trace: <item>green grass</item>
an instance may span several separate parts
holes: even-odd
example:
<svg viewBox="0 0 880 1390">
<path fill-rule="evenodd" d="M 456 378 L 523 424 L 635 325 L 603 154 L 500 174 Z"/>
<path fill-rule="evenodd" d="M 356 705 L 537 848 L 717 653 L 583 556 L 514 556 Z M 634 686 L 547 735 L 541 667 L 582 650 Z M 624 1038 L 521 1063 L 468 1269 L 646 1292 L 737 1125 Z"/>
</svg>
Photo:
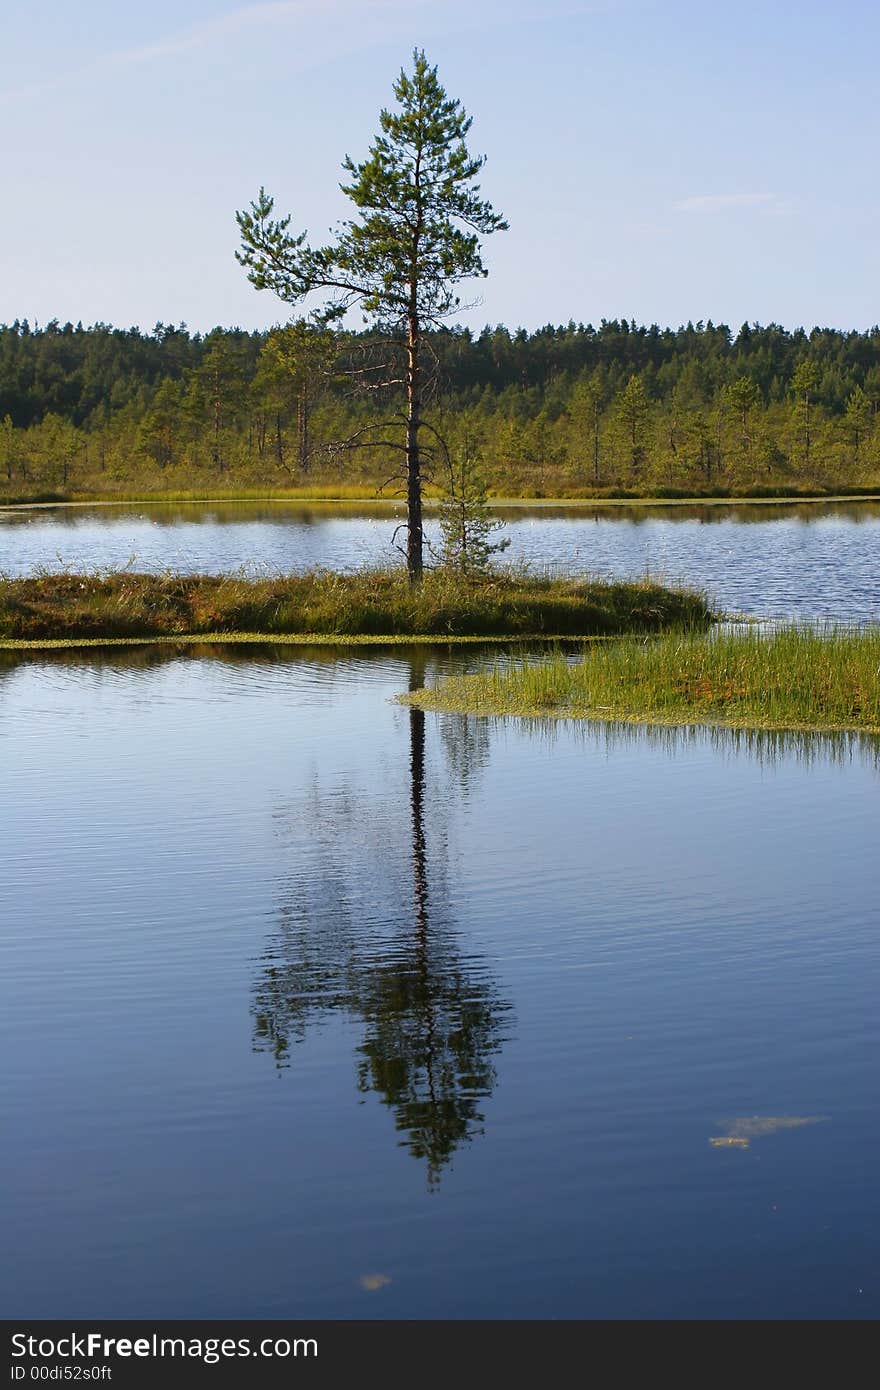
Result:
<svg viewBox="0 0 880 1390">
<path fill-rule="evenodd" d="M 341 574 L 332 572 L 256 577 L 241 574 L 220 576 L 148 575 L 125 571 L 106 574 L 45 574 L 0 580 L 0 643 L 204 637 L 220 640 L 301 635 L 341 638 L 502 638 L 565 637 L 659 631 L 670 626 L 709 622 L 710 614 L 703 596 L 649 582 L 619 584 L 503 573 L 467 579 L 442 571 L 428 572 L 422 584 L 410 587 L 402 570 Z"/>
<path fill-rule="evenodd" d="M 225 487 L 133 489 L 130 485 L 116 489 L 44 491 L 0 487 L 0 508 L 36 506 L 75 506 L 193 504 L 219 502 L 298 502 L 334 505 L 368 503 L 401 508 L 404 499 L 383 493 L 370 483 L 354 484 L 313 483 L 287 487 Z M 877 488 L 828 489 L 805 487 L 780 488 L 755 486 L 733 491 L 723 488 L 700 490 L 659 487 L 652 489 L 573 488 L 557 495 L 551 493 L 535 496 L 526 491 L 520 495 L 497 488 L 490 494 L 492 506 L 606 506 L 639 505 L 666 506 L 752 503 L 874 501 L 880 500 Z M 435 488 L 425 491 L 425 504 L 428 511 L 439 500 Z"/>
<path fill-rule="evenodd" d="M 308 501 L 347 502 L 383 500 L 373 484 L 325 484 L 317 483 L 286 487 L 223 487 L 134 489 L 130 484 L 114 489 L 52 491 L 0 490 L 0 506 L 35 505 L 75 505 L 191 503 L 227 501 Z"/>
<path fill-rule="evenodd" d="M 437 688 L 401 698 L 431 709 L 498 715 L 548 716 L 664 724 L 713 724 L 758 729 L 880 732 L 880 628 L 861 630 L 832 626 L 817 628 L 791 626 L 769 632 L 758 629 L 685 632 L 653 639 L 626 638 L 588 648 L 574 664 L 559 653 L 546 661 L 528 662 L 444 680 Z"/>
<path fill-rule="evenodd" d="M 0 639 L 0 652 L 53 651 L 90 649 L 154 647 L 158 648 L 193 647 L 207 645 L 242 646 L 270 645 L 279 647 L 354 648 L 370 648 L 394 646 L 498 646 L 506 648 L 522 646 L 524 642 L 550 644 L 612 640 L 609 635 L 567 637 L 561 634 L 537 634 L 526 636 L 478 636 L 415 634 L 392 635 L 322 634 L 311 633 L 273 634 L 258 632 L 216 631 L 196 634 L 181 634 L 170 636 L 16 639 Z"/>
</svg>

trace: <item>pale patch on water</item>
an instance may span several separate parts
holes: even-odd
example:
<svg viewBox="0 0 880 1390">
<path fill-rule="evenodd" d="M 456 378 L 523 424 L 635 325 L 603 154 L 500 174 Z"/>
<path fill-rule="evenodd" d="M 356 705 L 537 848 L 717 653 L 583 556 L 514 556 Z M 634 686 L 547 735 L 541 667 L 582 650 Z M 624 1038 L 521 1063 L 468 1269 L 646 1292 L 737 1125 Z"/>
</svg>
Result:
<svg viewBox="0 0 880 1390">
<path fill-rule="evenodd" d="M 759 1116 L 758 1115 L 733 1119 L 724 1123 L 725 1134 L 710 1137 L 709 1142 L 715 1148 L 729 1147 L 750 1148 L 751 1141 L 782 1130 L 798 1128 L 828 1121 L 828 1116 Z"/>
<path fill-rule="evenodd" d="M 362 1275 L 358 1281 L 362 1289 L 368 1292 L 372 1292 L 377 1291 L 391 1284 L 392 1280 L 389 1275 L 382 1273 L 373 1273 Z"/>
</svg>

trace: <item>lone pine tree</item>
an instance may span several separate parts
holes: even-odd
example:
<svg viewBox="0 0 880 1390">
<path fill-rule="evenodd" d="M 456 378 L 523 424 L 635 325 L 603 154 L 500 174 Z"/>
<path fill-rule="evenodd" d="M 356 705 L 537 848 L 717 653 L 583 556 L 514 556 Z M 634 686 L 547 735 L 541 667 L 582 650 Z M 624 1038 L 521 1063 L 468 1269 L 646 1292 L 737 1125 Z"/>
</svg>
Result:
<svg viewBox="0 0 880 1390">
<path fill-rule="evenodd" d="M 448 96 L 423 51 L 414 51 L 412 72 L 401 71 L 393 89 L 398 108 L 380 112 L 380 130 L 362 164 L 347 157 L 342 165 L 349 179 L 341 188 L 358 210 L 355 218 L 341 222 L 335 243 L 316 248 L 309 245 L 306 232 L 291 234 L 290 217 L 274 218 L 274 199 L 262 188 L 248 211 L 236 213 L 242 244 L 237 256 L 256 289 L 270 289 L 287 303 L 298 304 L 315 292 L 328 296 L 319 315 L 324 324 L 340 321 L 351 308 L 359 307 L 367 320 L 391 333 L 404 352 L 403 384 L 406 394 L 404 441 L 398 447 L 405 456 L 407 500 L 407 567 L 411 579 L 419 579 L 423 566 L 422 485 L 422 348 L 424 330 L 437 327 L 461 306 L 456 287 L 464 280 L 487 275 L 481 256 L 480 238 L 508 226 L 481 195 L 477 178 L 485 159 L 471 155 L 465 142 L 472 123 L 458 100 Z"/>
</svg>

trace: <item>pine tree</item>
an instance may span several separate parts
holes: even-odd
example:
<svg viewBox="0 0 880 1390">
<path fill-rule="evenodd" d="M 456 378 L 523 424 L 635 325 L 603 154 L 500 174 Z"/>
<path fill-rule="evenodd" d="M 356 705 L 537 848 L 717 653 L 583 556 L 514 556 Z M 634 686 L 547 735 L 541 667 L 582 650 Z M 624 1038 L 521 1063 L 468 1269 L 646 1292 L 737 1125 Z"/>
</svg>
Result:
<svg viewBox="0 0 880 1390">
<path fill-rule="evenodd" d="M 861 386 L 857 385 L 847 399 L 845 418 L 846 432 L 852 444 L 856 460 L 858 460 L 861 446 L 871 427 L 873 414 L 871 401 Z"/>
<path fill-rule="evenodd" d="M 749 377 L 741 376 L 728 387 L 728 398 L 733 409 L 739 417 L 742 453 L 746 458 L 751 454 L 751 437 L 749 431 L 749 417 L 758 400 L 759 394 L 757 387 Z"/>
<path fill-rule="evenodd" d="M 819 369 L 816 363 L 808 359 L 802 359 L 797 365 L 792 378 L 792 390 L 796 398 L 796 421 L 803 433 L 805 463 L 809 465 L 812 440 L 812 418 L 811 411 L 814 397 L 818 389 L 820 381 Z"/>
<path fill-rule="evenodd" d="M 260 359 L 268 378 L 284 391 L 291 393 L 295 399 L 297 435 L 297 463 L 302 474 L 309 471 L 312 453 L 309 424 L 312 403 L 329 370 L 332 356 L 332 337 L 316 326 L 301 320 L 270 333 Z"/>
<path fill-rule="evenodd" d="M 381 133 L 373 140 L 367 159 L 358 165 L 348 156 L 343 166 L 350 179 L 342 188 L 358 210 L 358 217 L 342 224 L 335 244 L 311 248 L 304 233 L 290 234 L 290 217 L 274 219 L 274 200 L 262 189 L 249 211 L 237 213 L 242 249 L 236 254 L 256 289 L 270 289 L 286 302 L 297 304 L 315 291 L 330 296 L 321 313 L 324 323 L 340 321 L 349 309 L 359 305 L 367 320 L 392 331 L 405 352 L 402 380 L 406 390 L 405 441 L 399 447 L 406 459 L 408 520 L 407 565 L 411 579 L 419 579 L 423 564 L 422 492 L 420 435 L 423 393 L 422 347 L 425 329 L 439 326 L 461 306 L 456 287 L 464 280 L 485 275 L 479 238 L 506 228 L 506 223 L 481 196 L 477 178 L 485 159 L 470 155 L 465 141 L 472 123 L 458 100 L 449 97 L 422 51 L 414 51 L 412 73 L 401 72 L 393 90 L 399 109 L 380 113 Z"/>
<path fill-rule="evenodd" d="M 503 523 L 490 515 L 488 503 L 487 485 L 482 471 L 479 446 L 474 435 L 466 431 L 462 444 L 445 455 L 446 471 L 444 495 L 440 505 L 439 518 L 442 540 L 440 561 L 445 566 L 468 575 L 485 571 L 494 555 L 503 552 L 510 544 L 509 539 L 492 540 L 503 527 Z"/>
<path fill-rule="evenodd" d="M 181 412 L 181 389 L 179 383 L 166 376 L 159 383 L 150 406 L 141 422 L 140 433 L 144 446 L 162 469 L 173 463 L 176 447 L 176 428 Z"/>
<path fill-rule="evenodd" d="M 644 460 L 645 450 L 645 433 L 650 410 L 650 402 L 641 378 L 633 373 L 616 402 L 616 413 L 624 430 L 630 456 L 631 469 L 635 474 Z"/>
<path fill-rule="evenodd" d="M 220 472 L 226 471 L 229 461 L 227 448 L 229 429 L 234 424 L 243 403 L 244 391 L 241 344 L 231 335 L 216 330 L 209 338 L 206 352 L 198 372 L 201 381 L 207 408 L 212 464 Z"/>
<path fill-rule="evenodd" d="M 11 483 L 13 479 L 13 468 L 15 457 L 15 436 L 11 416 L 7 413 L 0 424 L 0 466 L 5 474 L 7 482 Z"/>
<path fill-rule="evenodd" d="M 589 453 L 594 484 L 598 485 L 600 481 L 600 436 L 604 394 L 599 374 L 595 373 L 590 377 L 579 380 L 572 391 L 569 408 L 569 414 L 574 427 L 579 447 Z"/>
</svg>

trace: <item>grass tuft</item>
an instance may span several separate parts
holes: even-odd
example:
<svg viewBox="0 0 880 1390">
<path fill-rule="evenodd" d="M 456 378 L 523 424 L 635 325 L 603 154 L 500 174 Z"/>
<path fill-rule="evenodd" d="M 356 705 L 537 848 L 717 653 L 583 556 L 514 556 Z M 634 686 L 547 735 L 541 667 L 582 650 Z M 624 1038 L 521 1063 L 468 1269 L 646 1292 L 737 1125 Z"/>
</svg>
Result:
<svg viewBox="0 0 880 1390">
<path fill-rule="evenodd" d="M 525 661 L 475 674 L 447 678 L 437 688 L 402 697 L 425 708 L 493 715 L 549 716 L 667 724 L 722 724 L 739 728 L 880 732 L 880 628 L 859 629 L 830 625 L 823 627 L 790 626 L 768 632 L 754 627 L 743 630 L 690 631 L 648 640 L 631 637 L 585 649 L 580 659 L 573 662 L 560 653 L 540 663 Z"/>
<path fill-rule="evenodd" d="M 126 571 L 104 574 L 42 573 L 22 578 L 0 578 L 0 642 L 138 639 L 242 633 L 270 636 L 300 634 L 345 637 L 560 637 L 659 631 L 674 625 L 708 623 L 711 617 L 704 597 L 694 592 L 669 589 L 653 582 L 617 583 L 502 572 L 468 579 L 439 570 L 427 574 L 420 585 L 411 586 L 401 570 L 342 573 L 322 571 L 298 575 L 150 575 Z"/>
</svg>

